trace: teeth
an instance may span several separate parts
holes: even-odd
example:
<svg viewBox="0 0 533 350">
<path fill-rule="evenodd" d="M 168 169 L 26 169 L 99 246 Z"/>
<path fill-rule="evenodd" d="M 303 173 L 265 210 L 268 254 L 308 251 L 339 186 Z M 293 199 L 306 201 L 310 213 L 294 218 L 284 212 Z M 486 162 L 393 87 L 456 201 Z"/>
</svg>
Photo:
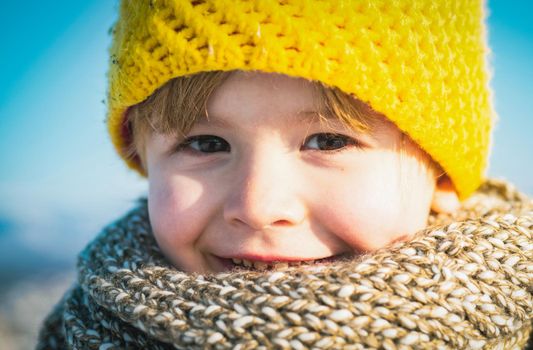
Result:
<svg viewBox="0 0 533 350">
<path fill-rule="evenodd" d="M 285 269 L 289 267 L 294 267 L 316 263 L 314 260 L 306 261 L 277 262 L 271 262 L 253 261 L 245 259 L 232 258 L 233 263 L 238 266 L 242 266 L 255 269 L 259 271 L 263 271 L 269 269 Z"/>
<path fill-rule="evenodd" d="M 274 263 L 273 268 L 276 269 L 283 269 L 288 268 L 289 264 L 286 262 L 276 262 L 278 263 Z"/>
<path fill-rule="evenodd" d="M 263 271 L 261 270 L 266 270 L 268 268 L 268 264 L 263 262 L 257 261 L 253 263 L 253 267 L 258 270 Z"/>
</svg>

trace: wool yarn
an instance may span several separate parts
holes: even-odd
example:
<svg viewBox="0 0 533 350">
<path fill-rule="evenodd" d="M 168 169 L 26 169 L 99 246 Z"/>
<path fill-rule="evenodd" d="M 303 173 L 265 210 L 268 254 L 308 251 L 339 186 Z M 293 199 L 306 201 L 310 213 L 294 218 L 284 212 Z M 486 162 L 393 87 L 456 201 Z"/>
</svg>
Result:
<svg viewBox="0 0 533 350">
<path fill-rule="evenodd" d="M 330 264 L 294 267 L 276 271 L 256 272 L 243 270 L 209 275 L 183 273 L 169 265 L 162 255 L 152 235 L 145 201 L 124 217 L 107 227 L 79 256 L 78 280 L 48 318 L 41 331 L 37 349 L 356 349 L 524 349 L 532 329 L 533 307 L 533 202 L 504 183 L 489 181 L 464 204 L 461 211 L 453 216 L 431 216 L 431 225 L 408 242 L 399 243 L 364 256 Z"/>
<path fill-rule="evenodd" d="M 483 0 L 434 1 L 430 0 L 259 0 L 125 0 L 121 2 L 120 16 L 114 27 L 109 73 L 108 128 L 116 149 L 131 167 L 145 174 L 137 159 L 126 159 L 126 150 L 132 141 L 126 120 L 127 109 L 149 97 L 154 91 L 172 78 L 211 70 L 255 70 L 280 73 L 321 82 L 355 96 L 391 120 L 433 158 L 449 175 L 461 198 L 465 198 L 477 188 L 484 176 L 490 144 L 490 132 L 494 117 L 488 84 L 489 76 L 486 60 L 488 49 L 486 45 Z"/>
</svg>

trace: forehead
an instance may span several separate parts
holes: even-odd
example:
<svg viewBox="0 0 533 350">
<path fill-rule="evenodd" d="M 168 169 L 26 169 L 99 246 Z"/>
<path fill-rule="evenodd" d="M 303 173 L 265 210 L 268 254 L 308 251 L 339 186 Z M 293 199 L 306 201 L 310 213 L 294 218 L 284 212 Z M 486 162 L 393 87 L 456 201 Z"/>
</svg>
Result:
<svg viewBox="0 0 533 350">
<path fill-rule="evenodd" d="M 316 86 L 312 82 L 299 78 L 293 78 L 285 75 L 256 72 L 247 72 L 237 71 L 232 74 L 219 86 L 215 90 L 208 100 L 207 111 L 209 116 L 218 119 L 232 119 L 242 113 L 246 113 L 245 119 L 250 120 L 260 120 L 261 116 L 272 115 L 286 118 L 305 117 L 310 111 L 318 112 L 321 108 Z"/>
<path fill-rule="evenodd" d="M 245 124 L 253 126 L 267 121 L 293 127 L 304 126 L 311 122 L 321 122 L 327 120 L 339 126 L 343 125 L 348 128 L 331 109 L 326 107 L 326 97 L 321 94 L 319 85 L 308 80 L 275 73 L 235 71 L 220 85 L 213 91 L 207 102 L 207 118 L 199 118 L 195 123 L 228 126 L 241 126 Z M 377 134 L 396 134 L 397 128 L 393 123 L 367 106 L 358 114 L 371 114 L 372 125 L 371 130 Z M 336 106 L 335 110 L 346 109 L 346 106 Z M 335 101 L 334 104 L 348 104 L 345 102 Z M 358 118 L 355 114 L 352 118 Z"/>
</svg>

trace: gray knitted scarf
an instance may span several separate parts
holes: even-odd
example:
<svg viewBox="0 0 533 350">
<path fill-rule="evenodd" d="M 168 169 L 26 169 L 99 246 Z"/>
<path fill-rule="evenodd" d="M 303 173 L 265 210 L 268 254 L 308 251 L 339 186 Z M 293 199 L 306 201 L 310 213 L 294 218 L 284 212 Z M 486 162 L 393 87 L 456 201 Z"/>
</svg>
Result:
<svg viewBox="0 0 533 350">
<path fill-rule="evenodd" d="M 406 243 L 400 243 L 358 258 L 328 264 L 293 267 L 275 271 L 236 271 L 209 275 L 187 274 L 172 267 L 163 257 L 152 236 L 145 201 L 124 217 L 106 228 L 78 257 L 78 280 L 48 317 L 41 330 L 38 349 L 260 349 L 525 349 L 532 328 L 533 308 L 533 203 L 508 185 L 491 180 L 463 205 L 462 211 L 453 216 L 432 216 L 428 228 Z"/>
</svg>

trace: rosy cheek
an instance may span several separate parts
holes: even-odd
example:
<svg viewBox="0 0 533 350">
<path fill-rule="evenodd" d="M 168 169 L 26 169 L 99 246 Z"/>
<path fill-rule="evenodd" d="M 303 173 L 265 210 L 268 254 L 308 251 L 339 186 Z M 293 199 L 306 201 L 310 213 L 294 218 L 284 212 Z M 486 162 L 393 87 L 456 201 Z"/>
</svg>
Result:
<svg viewBox="0 0 533 350">
<path fill-rule="evenodd" d="M 345 192 L 330 196 L 332 205 L 328 206 L 323 212 L 322 221 L 331 233 L 337 236 L 345 242 L 356 252 L 364 252 L 374 250 L 386 245 L 396 239 L 400 234 L 396 229 L 395 224 L 398 214 L 396 206 L 387 198 L 390 194 L 387 190 L 379 194 L 374 191 L 368 191 L 360 187 L 351 189 L 348 196 Z"/>
<path fill-rule="evenodd" d="M 204 222 L 201 216 L 202 210 L 205 205 L 205 197 L 206 192 L 203 185 L 199 182 L 183 176 L 176 176 L 164 182 L 150 182 L 149 201 L 150 216 L 156 237 L 168 241 L 179 242 L 180 245 L 185 245 L 190 242 L 195 240 L 202 231 L 202 226 Z"/>
</svg>

